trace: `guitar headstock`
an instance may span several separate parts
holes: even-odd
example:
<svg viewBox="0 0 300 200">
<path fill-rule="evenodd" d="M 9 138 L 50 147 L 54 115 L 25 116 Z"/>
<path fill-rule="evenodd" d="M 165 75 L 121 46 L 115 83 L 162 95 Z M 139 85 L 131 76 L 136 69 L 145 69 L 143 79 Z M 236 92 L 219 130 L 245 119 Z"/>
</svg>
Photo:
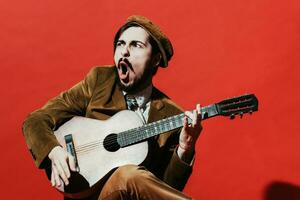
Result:
<svg viewBox="0 0 300 200">
<path fill-rule="evenodd" d="M 228 116 L 231 118 L 229 119 L 234 119 L 236 115 L 240 115 L 241 117 L 246 113 L 250 113 L 254 112 L 258 110 L 258 100 L 254 94 L 247 94 L 245 95 L 244 95 L 228 99 L 226 99 L 216 104 L 217 109 L 219 114 L 224 116 Z"/>
</svg>

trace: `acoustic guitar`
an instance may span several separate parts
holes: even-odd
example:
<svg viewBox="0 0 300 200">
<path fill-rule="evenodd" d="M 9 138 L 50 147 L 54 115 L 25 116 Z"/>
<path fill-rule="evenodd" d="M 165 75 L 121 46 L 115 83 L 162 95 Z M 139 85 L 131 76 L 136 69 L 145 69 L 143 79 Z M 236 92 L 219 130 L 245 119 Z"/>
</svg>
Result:
<svg viewBox="0 0 300 200">
<path fill-rule="evenodd" d="M 74 157 L 78 172 L 72 174 L 69 186 L 65 186 L 57 187 L 58 190 L 68 197 L 75 198 L 81 198 L 89 196 L 102 181 L 115 169 L 120 166 L 130 164 L 139 165 L 146 159 L 148 151 L 148 146 L 147 139 L 172 130 L 179 128 L 183 126 L 184 113 L 163 119 L 152 123 L 144 124 L 140 117 L 133 111 L 125 110 L 119 112 L 107 120 L 99 120 L 76 116 L 61 126 L 54 133 L 60 144 Z M 204 120 L 218 115 L 225 116 L 229 116 L 231 120 L 237 115 L 243 116 L 243 114 L 258 111 L 258 100 L 254 94 L 249 94 L 224 100 L 218 103 L 212 104 L 201 108 L 202 120 Z M 190 118 L 187 122 L 191 123 Z"/>
</svg>

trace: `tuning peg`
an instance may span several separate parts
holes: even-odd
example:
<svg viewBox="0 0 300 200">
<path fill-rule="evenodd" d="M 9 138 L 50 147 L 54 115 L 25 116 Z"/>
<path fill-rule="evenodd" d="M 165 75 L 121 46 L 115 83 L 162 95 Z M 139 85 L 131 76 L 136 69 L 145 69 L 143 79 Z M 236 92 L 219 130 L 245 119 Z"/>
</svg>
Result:
<svg viewBox="0 0 300 200">
<path fill-rule="evenodd" d="M 242 120 L 243 114 L 243 112 L 240 112 L 240 117 Z"/>
<path fill-rule="evenodd" d="M 232 121 L 235 117 L 235 115 L 233 114 L 232 115 L 231 113 L 230 118 Z"/>
<path fill-rule="evenodd" d="M 202 115 L 202 119 L 207 119 L 208 117 L 208 112 L 205 111 Z"/>
</svg>

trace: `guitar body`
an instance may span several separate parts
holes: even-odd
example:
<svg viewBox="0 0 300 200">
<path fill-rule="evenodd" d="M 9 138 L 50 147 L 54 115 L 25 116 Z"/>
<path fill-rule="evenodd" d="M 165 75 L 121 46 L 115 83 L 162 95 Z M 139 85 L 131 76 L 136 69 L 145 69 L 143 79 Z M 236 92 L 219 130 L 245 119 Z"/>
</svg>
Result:
<svg viewBox="0 0 300 200">
<path fill-rule="evenodd" d="M 66 144 L 65 136 L 71 134 L 76 153 L 76 156 L 80 175 L 87 181 L 90 187 L 92 187 L 105 176 L 108 172 L 117 167 L 128 164 L 140 165 L 145 159 L 148 152 L 148 143 L 144 142 L 138 143 L 127 147 L 121 148 L 113 152 L 106 150 L 103 145 L 103 142 L 108 135 L 113 134 L 117 134 L 124 131 L 144 125 L 139 116 L 133 111 L 124 110 L 118 113 L 109 119 L 104 121 L 81 117 L 75 117 L 64 124 L 57 130 L 54 133 L 63 148 L 67 149 Z M 65 191 L 63 186 L 56 189 L 64 193 Z"/>
</svg>

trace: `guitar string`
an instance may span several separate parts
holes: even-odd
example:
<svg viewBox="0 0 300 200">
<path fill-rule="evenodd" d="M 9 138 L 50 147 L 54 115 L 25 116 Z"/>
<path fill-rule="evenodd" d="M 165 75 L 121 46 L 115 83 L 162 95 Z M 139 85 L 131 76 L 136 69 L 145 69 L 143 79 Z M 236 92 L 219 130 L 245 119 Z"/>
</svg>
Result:
<svg viewBox="0 0 300 200">
<path fill-rule="evenodd" d="M 176 117 L 172 117 L 169 119 L 163 120 L 165 124 L 161 124 L 161 128 L 155 129 L 155 126 L 157 123 L 152 124 L 144 127 L 142 128 L 138 128 L 135 130 L 129 131 L 132 133 L 129 137 L 131 136 L 134 141 L 140 138 L 137 134 L 138 133 L 144 130 L 141 129 L 149 128 L 152 132 L 156 133 L 158 129 L 160 130 L 158 132 L 164 131 L 168 131 L 175 128 L 179 128 L 176 126 L 180 126 L 179 124 L 181 123 L 182 119 L 179 118 L 175 116 Z M 76 148 L 76 152 L 82 152 L 92 150 L 99 147 L 100 145 L 104 143 L 100 141 L 94 141 L 96 142 L 91 142 L 86 144 L 77 146 Z M 107 141 L 107 144 L 108 146 L 115 145 L 115 139 L 111 139 Z"/>
</svg>

